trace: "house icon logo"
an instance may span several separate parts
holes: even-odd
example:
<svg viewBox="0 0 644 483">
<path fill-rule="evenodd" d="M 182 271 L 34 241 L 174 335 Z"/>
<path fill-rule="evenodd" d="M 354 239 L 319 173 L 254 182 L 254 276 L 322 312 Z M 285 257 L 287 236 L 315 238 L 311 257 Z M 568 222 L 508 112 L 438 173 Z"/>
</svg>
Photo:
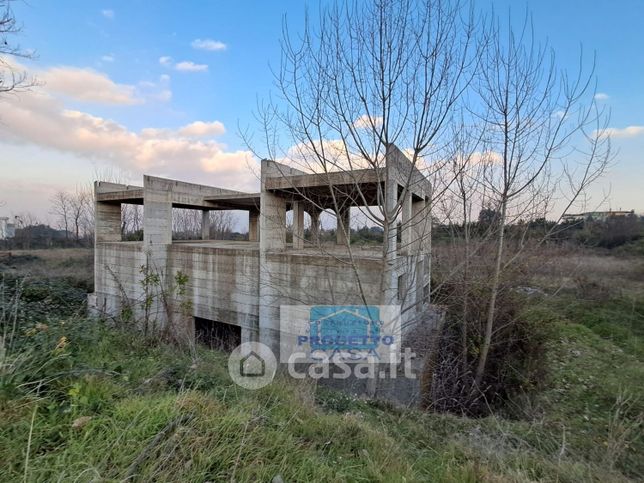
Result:
<svg viewBox="0 0 644 483">
<path fill-rule="evenodd" d="M 266 362 L 259 354 L 254 351 L 252 351 L 239 360 L 239 372 L 242 377 L 263 377 L 266 373 Z"/>
<path fill-rule="evenodd" d="M 238 385 L 244 388 L 253 390 L 262 388 L 272 382 L 277 369 L 277 360 L 272 350 L 266 345 L 259 342 L 245 342 L 233 350 L 228 359 L 228 369 L 231 379 Z"/>
<path fill-rule="evenodd" d="M 375 306 L 314 306 L 310 308 L 309 329 L 309 334 L 312 350 L 348 350 L 352 349 L 366 351 L 376 349 L 381 333 L 381 325 L 379 308 Z"/>
</svg>

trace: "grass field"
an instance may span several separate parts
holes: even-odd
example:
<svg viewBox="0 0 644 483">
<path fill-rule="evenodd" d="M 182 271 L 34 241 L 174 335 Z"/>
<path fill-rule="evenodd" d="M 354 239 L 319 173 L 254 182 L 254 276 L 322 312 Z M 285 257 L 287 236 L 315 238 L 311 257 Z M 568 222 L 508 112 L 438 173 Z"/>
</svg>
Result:
<svg viewBox="0 0 644 483">
<path fill-rule="evenodd" d="M 0 481 L 539 481 L 636 481 L 644 479 L 642 416 L 644 412 L 644 261 L 640 258 L 616 258 L 601 253 L 561 254 L 558 262 L 543 266 L 534 281 L 552 295 L 536 299 L 525 315 L 548 326 L 548 373 L 542 393 L 528 401 L 517 400 L 521 416 L 471 419 L 392 407 L 381 403 L 358 400 L 305 383 L 297 384 L 282 378 L 260 391 L 245 391 L 229 381 L 225 354 L 198 348 L 196 355 L 84 318 L 82 295 L 91 280 L 91 252 L 65 251 L 17 253 L 9 260 L 0 256 L 3 284 L 3 324 L 16 320 L 15 337 L 5 337 L 0 373 Z M 13 297 L 17 286 L 23 293 L 18 307 Z"/>
</svg>

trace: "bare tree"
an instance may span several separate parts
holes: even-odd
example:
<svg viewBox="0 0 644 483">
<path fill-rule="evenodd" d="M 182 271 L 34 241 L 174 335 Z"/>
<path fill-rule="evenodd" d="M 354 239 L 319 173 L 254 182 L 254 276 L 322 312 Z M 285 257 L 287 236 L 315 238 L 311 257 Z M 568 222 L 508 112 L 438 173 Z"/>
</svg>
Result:
<svg viewBox="0 0 644 483">
<path fill-rule="evenodd" d="M 137 234 L 142 232 L 143 226 L 143 208 L 141 205 L 123 204 L 122 207 L 122 214 L 121 231 L 124 236 Z"/>
<path fill-rule="evenodd" d="M 85 225 L 90 207 L 93 203 L 93 198 L 90 192 L 82 188 L 77 188 L 75 192 L 69 197 L 70 205 L 70 216 L 71 224 L 74 230 L 75 241 L 78 245 L 81 241 L 81 238 L 85 230 Z"/>
<path fill-rule="evenodd" d="M 201 238 L 201 211 L 190 209 L 177 208 L 172 210 L 173 237 L 180 239 L 196 239 Z"/>
<path fill-rule="evenodd" d="M 54 195 L 51 200 L 52 207 L 51 210 L 51 214 L 55 216 L 56 223 L 59 228 L 65 231 L 65 239 L 68 240 L 70 231 L 70 219 L 72 210 L 70 197 L 68 193 L 61 190 Z"/>
<path fill-rule="evenodd" d="M 181 239 L 200 239 L 202 235 L 202 211 L 191 209 L 173 209 L 173 233 L 176 238 Z M 210 222 L 210 229 L 209 236 L 213 239 L 224 239 L 232 233 L 233 221 L 232 213 L 228 211 L 218 210 L 209 210 L 208 214 Z"/>
<path fill-rule="evenodd" d="M 429 218 L 429 208 L 402 223 L 407 195 L 418 181 L 411 176 L 400 188 L 394 203 L 387 203 L 385 157 L 392 144 L 400 146 L 415 168 L 433 180 L 430 206 L 443 207 L 464 251 L 450 275 L 461 280 L 459 372 L 469 378 L 465 398 L 481 397 L 484 377 L 495 335 L 504 328 L 498 321 L 502 274 L 523 257 L 530 221 L 558 212 L 556 219 L 577 203 L 587 187 L 602 174 L 609 158 L 609 141 L 604 134 L 606 119 L 593 102 L 593 72 L 580 71 L 572 77 L 557 68 L 552 52 L 535 44 L 527 21 L 517 36 L 509 24 L 506 32 L 457 0 L 383 0 L 372 2 L 349 2 L 322 9 L 317 26 L 308 19 L 302 36 L 292 36 L 285 24 L 282 46 L 282 63 L 275 76 L 280 101 L 261 104 L 257 118 L 263 128 L 263 155 L 310 173 L 344 172 L 349 178 L 356 169 L 368 170 L 380 177 L 375 198 L 362 191 L 356 178 L 354 188 L 342 191 L 329 182 L 332 203 L 324 205 L 301 189 L 297 195 L 318 210 L 332 209 L 338 217 L 351 206 L 361 205 L 363 218 L 384 230 L 382 288 L 384 304 L 394 299 L 384 291 L 397 251 L 415 240 L 397 238 L 405 229 L 404 223 L 414 225 Z M 480 293 L 488 294 L 482 326 L 469 333 L 473 309 L 469 290 L 475 278 L 470 261 L 491 252 L 490 279 L 476 279 Z M 360 286 L 352 247 L 348 244 L 349 264 Z M 489 221 L 475 219 L 478 209 L 493 215 Z M 508 224 L 517 238 L 508 251 Z M 548 229 L 537 245 L 553 233 Z M 253 150 L 253 141 L 247 137 L 247 143 Z"/>
<path fill-rule="evenodd" d="M 65 239 L 69 241 L 69 234 L 73 233 L 75 243 L 79 244 L 83 240 L 90 239 L 93 232 L 93 197 L 91 191 L 82 187 L 79 187 L 73 192 L 58 191 L 51 200 L 52 204 L 51 214 L 55 215 L 59 228 L 65 230 Z"/>
<path fill-rule="evenodd" d="M 23 49 L 11 39 L 21 32 L 21 27 L 18 23 L 11 8 L 12 0 L 0 0 L 0 94 L 2 94 L 28 88 L 35 85 L 36 81 L 25 72 L 17 68 L 7 56 L 26 58 L 32 57 L 33 53 Z"/>
<path fill-rule="evenodd" d="M 322 206 L 314 199 L 306 199 L 318 210 L 332 209 L 339 217 L 350 205 L 361 206 L 362 218 L 384 230 L 382 252 L 385 268 L 381 280 L 384 295 L 385 280 L 391 280 L 396 252 L 397 233 L 405 229 L 400 220 L 407 194 L 421 181 L 410 175 L 416 169 L 429 176 L 446 164 L 445 148 L 450 145 L 449 122 L 474 76 L 481 46 L 477 39 L 478 24 L 472 12 L 458 1 L 428 0 L 379 0 L 374 2 L 348 2 L 321 9 L 319 25 L 313 26 L 308 18 L 303 36 L 292 36 L 285 24 L 282 46 L 282 64 L 276 75 L 276 85 L 283 104 L 268 103 L 261 106 L 258 118 L 264 129 L 264 157 L 280 160 L 307 172 L 328 173 L 340 171 L 350 176 L 354 169 L 370 169 L 380 180 L 377 196 L 372 197 L 361 191 L 357 180 L 351 193 L 334 193 L 334 186 L 328 186 L 333 199 L 330 206 Z M 392 145 L 400 146 L 411 162 L 412 170 L 402 189 L 403 193 L 389 204 L 384 190 L 386 153 Z M 429 207 L 405 223 L 415 225 L 427 217 Z M 415 241 L 405 240 L 398 248 Z M 348 246 L 349 257 L 353 259 L 353 250 Z M 449 182 L 440 188 L 447 189 Z"/>
<path fill-rule="evenodd" d="M 232 233 L 234 224 L 233 215 L 230 211 L 214 210 L 210 212 L 210 236 L 214 239 L 224 239 Z"/>
<path fill-rule="evenodd" d="M 33 230 L 41 224 L 39 218 L 31 212 L 22 212 L 15 216 L 16 228 L 21 231 L 16 230 L 16 235 L 15 240 L 22 245 L 22 249 L 30 249 L 34 235 Z"/>
<path fill-rule="evenodd" d="M 506 226 L 522 218 L 534 219 L 556 209 L 553 203 L 557 192 L 566 201 L 560 211 L 564 214 L 593 180 L 602 174 L 609 159 L 609 141 L 604 132 L 606 119 L 597 109 L 593 99 L 593 71 L 584 74 L 582 68 L 572 77 L 556 68 L 554 52 L 535 43 L 530 23 L 526 20 L 518 33 L 509 24 L 503 33 L 497 23 L 488 32 L 489 38 L 480 67 L 480 77 L 477 83 L 478 100 L 483 109 L 479 117 L 486 127 L 486 144 L 489 150 L 498 154 L 498 162 L 487 167 L 481 180 L 498 214 L 496 221 L 494 266 L 483 341 L 481 345 L 474 377 L 474 386 L 479 387 L 483 378 L 495 327 L 495 314 L 501 274 L 506 267 L 519 256 L 522 243 L 516 253 L 506 258 Z M 578 148 L 585 143 L 586 149 Z"/>
</svg>

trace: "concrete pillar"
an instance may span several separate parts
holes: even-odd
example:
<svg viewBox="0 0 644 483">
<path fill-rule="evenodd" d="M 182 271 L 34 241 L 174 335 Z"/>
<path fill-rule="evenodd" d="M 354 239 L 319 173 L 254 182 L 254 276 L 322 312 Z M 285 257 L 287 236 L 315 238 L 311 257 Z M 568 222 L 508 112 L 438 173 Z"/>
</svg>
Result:
<svg viewBox="0 0 644 483">
<path fill-rule="evenodd" d="M 201 234 L 202 241 L 203 240 L 208 240 L 210 237 L 210 211 L 208 210 L 202 210 Z"/>
<path fill-rule="evenodd" d="M 261 160 L 261 183 L 259 229 L 259 272 L 258 289 L 259 293 L 258 324 L 259 341 L 272 349 L 276 356 L 279 356 L 280 326 L 280 305 L 283 298 L 283 288 L 280 284 L 280 271 L 283 263 L 278 254 L 271 253 L 286 250 L 286 200 L 272 192 L 267 190 L 265 186 L 267 178 L 302 173 L 269 160 Z"/>
<path fill-rule="evenodd" d="M 321 212 L 314 209 L 310 209 L 309 212 L 311 223 L 310 231 L 311 235 L 311 243 L 314 245 L 319 245 L 320 241 L 320 216 Z"/>
<path fill-rule="evenodd" d="M 259 239 L 259 215 L 260 217 L 259 211 L 255 210 L 249 210 L 249 241 L 257 242 Z"/>
<path fill-rule="evenodd" d="M 297 201 L 292 202 L 293 218 L 292 232 L 293 238 L 293 249 L 302 249 L 304 245 L 304 211 L 302 203 L 303 202 Z"/>
<path fill-rule="evenodd" d="M 95 202 L 95 243 L 121 241 L 121 203 L 113 203 Z"/>
<path fill-rule="evenodd" d="M 259 219 L 260 246 L 260 250 L 284 250 L 286 247 L 286 200 L 270 192 L 265 191 L 261 193 L 261 211 Z"/>
<path fill-rule="evenodd" d="M 429 236 L 429 214 L 424 199 L 412 202 L 412 242 L 411 253 L 418 254 L 424 252 L 424 245 Z"/>
<path fill-rule="evenodd" d="M 155 181 L 146 176 L 144 179 L 144 241 L 146 248 L 150 245 L 166 245 L 172 243 L 172 203 L 171 192 L 163 187 L 155 187 Z"/>
<path fill-rule="evenodd" d="M 412 193 L 408 190 L 402 192 L 404 197 L 401 204 L 401 230 L 400 253 L 407 254 L 411 254 L 415 251 L 413 249 L 414 235 L 413 224 L 417 221 L 413 219 L 412 198 Z"/>
<path fill-rule="evenodd" d="M 344 245 L 348 246 L 350 243 L 350 206 L 340 208 L 336 214 L 336 219 L 337 223 L 336 228 L 336 245 Z"/>
<path fill-rule="evenodd" d="M 101 202 L 95 202 L 95 246 L 105 242 L 116 242 L 121 241 L 121 203 L 110 204 Z M 113 282 L 104 266 L 106 258 L 100 255 L 103 253 L 102 248 L 97 246 L 94 255 L 94 289 L 95 293 L 98 298 L 95 304 L 99 310 L 108 310 L 112 313 L 116 313 L 120 300 L 120 296 L 112 295 L 109 293 L 107 287 Z M 95 183 L 95 195 L 97 191 L 97 183 Z"/>
<path fill-rule="evenodd" d="M 167 325 L 169 321 L 163 301 L 162 290 L 168 290 L 171 277 L 168 268 L 168 250 L 172 240 L 172 193 L 170 188 L 165 185 L 167 181 L 144 176 L 144 250 L 147 267 L 150 273 L 157 273 L 166 287 L 151 287 L 153 300 L 150 310 L 151 314 L 151 320 L 155 325 L 156 329 L 161 329 Z"/>
</svg>

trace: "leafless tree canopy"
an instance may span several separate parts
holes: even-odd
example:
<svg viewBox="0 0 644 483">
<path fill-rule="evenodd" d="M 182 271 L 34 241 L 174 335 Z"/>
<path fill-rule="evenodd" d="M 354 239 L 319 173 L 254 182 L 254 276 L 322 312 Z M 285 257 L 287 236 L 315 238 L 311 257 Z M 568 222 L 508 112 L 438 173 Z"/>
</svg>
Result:
<svg viewBox="0 0 644 483">
<path fill-rule="evenodd" d="M 264 128 L 264 148 L 250 145 L 264 157 L 287 160 L 301 169 L 319 172 L 383 167 L 386 147 L 391 144 L 401 147 L 419 170 L 428 172 L 445 163 L 445 150 L 451 148 L 449 140 L 449 123 L 475 74 L 481 46 L 476 40 L 480 22 L 476 22 L 472 13 L 459 2 L 445 2 L 441 0 L 417 0 L 389 1 L 382 0 L 374 2 L 345 2 L 321 11 L 318 25 L 312 25 L 308 19 L 303 36 L 292 36 L 285 23 L 282 47 L 282 63 L 275 77 L 279 99 L 261 106 L 258 118 Z M 380 226 L 389 224 L 398 213 L 384 213 L 381 205 L 378 210 L 366 210 L 371 222 Z"/>
<path fill-rule="evenodd" d="M 172 221 L 173 227 L 173 237 L 177 239 L 201 239 L 202 235 L 202 212 L 198 210 L 175 208 L 173 211 Z M 231 212 L 219 210 L 211 210 L 208 214 L 210 220 L 209 224 L 210 228 L 209 239 L 224 239 L 232 233 L 233 225 L 233 216 Z"/>
<path fill-rule="evenodd" d="M 16 20 L 11 7 L 12 0 L 0 0 L 0 94 L 31 87 L 35 84 L 35 79 L 29 77 L 27 73 L 21 71 L 13 64 L 8 56 L 27 58 L 34 56 L 31 52 L 21 48 L 19 44 L 15 42 L 15 37 L 21 32 L 21 27 Z"/>
<path fill-rule="evenodd" d="M 60 230 L 64 230 L 66 240 L 70 242 L 70 237 L 76 244 L 80 244 L 82 240 L 86 242 L 93 240 L 94 224 L 94 220 L 93 195 L 91 190 L 81 187 L 72 192 L 60 191 L 55 194 L 51 200 L 51 209 L 50 213 L 54 216 L 55 222 Z"/>
<path fill-rule="evenodd" d="M 527 258 L 527 245 L 538 246 L 557 230 L 556 224 L 544 232 L 538 241 L 525 242 L 531 221 L 548 217 L 557 221 L 572 207 L 578 208 L 589 185 L 603 173 L 610 158 L 610 143 L 605 131 L 608 116 L 594 104 L 594 58 L 588 67 L 582 51 L 578 68 L 572 74 L 558 66 L 553 50 L 537 41 L 528 15 L 518 27 L 510 15 L 506 23 L 459 0 L 377 0 L 373 2 L 348 1 L 321 8 L 318 21 L 307 18 L 303 34 L 294 36 L 284 24 L 281 67 L 275 72 L 276 96 L 259 106 L 257 118 L 262 127 L 263 139 L 258 144 L 248 137 L 248 145 L 261 156 L 283 161 L 309 172 L 349 171 L 359 168 L 378 170 L 384 165 L 384 154 L 390 143 L 400 147 L 416 167 L 432 179 L 432 216 L 449 226 L 458 253 L 445 284 L 458 280 L 461 327 L 459 377 L 468 380 L 466 394 L 475 399 L 484 389 L 490 354 L 506 327 L 507 311 L 498 302 L 506 299 L 507 276 Z M 387 241 L 399 217 L 402 197 L 392 210 L 381 203 L 364 211 L 368 222 L 383 227 Z M 490 262 L 483 277 L 470 263 L 483 254 Z M 471 296 L 474 283 L 486 297 L 483 312 Z M 490 220 L 476 220 L 479 212 L 491 215 Z M 513 225 L 511 244 L 508 238 L 508 225 Z M 472 320 L 484 313 L 484 320 Z"/>
</svg>

